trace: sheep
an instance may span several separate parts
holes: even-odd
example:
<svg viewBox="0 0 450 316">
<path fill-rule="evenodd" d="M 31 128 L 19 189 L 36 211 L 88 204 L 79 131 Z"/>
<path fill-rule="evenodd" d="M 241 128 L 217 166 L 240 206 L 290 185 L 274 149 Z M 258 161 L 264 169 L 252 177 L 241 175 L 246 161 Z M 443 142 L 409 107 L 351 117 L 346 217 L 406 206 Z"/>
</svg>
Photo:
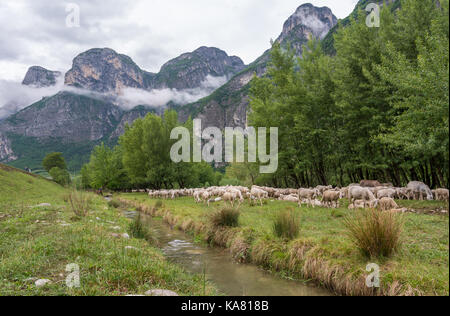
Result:
<svg viewBox="0 0 450 316">
<path fill-rule="evenodd" d="M 396 192 L 397 198 L 401 200 L 408 199 L 409 199 L 408 191 L 407 188 L 395 188 Z"/>
<path fill-rule="evenodd" d="M 361 209 L 365 207 L 364 202 L 363 200 L 355 200 L 353 203 L 349 204 L 349 209 L 357 209 L 361 208 Z"/>
<path fill-rule="evenodd" d="M 328 190 L 323 192 L 323 197 L 322 201 L 324 205 L 325 206 L 331 208 L 335 207 L 339 207 L 339 198 L 340 200 L 343 196 L 341 192 L 340 191 Z"/>
<path fill-rule="evenodd" d="M 396 196 L 396 190 L 391 188 L 387 189 L 382 189 L 378 191 L 376 195 L 378 199 L 380 199 L 384 197 L 393 198 Z"/>
<path fill-rule="evenodd" d="M 414 196 L 421 200 L 424 200 L 424 196 L 426 196 L 427 200 L 433 200 L 433 196 L 432 192 L 428 186 L 425 183 L 417 181 L 412 181 L 408 184 L 407 188 L 411 190 Z"/>
<path fill-rule="evenodd" d="M 449 201 L 449 191 L 448 189 L 444 189 L 440 188 L 435 190 L 436 194 L 436 200 L 441 201 Z"/>
<path fill-rule="evenodd" d="M 352 204 L 356 200 L 363 200 L 364 202 L 364 206 L 365 208 L 368 203 L 371 208 L 375 203 L 375 207 L 377 203 L 377 200 L 373 194 L 368 188 L 358 187 L 354 186 L 356 187 L 351 187 L 348 192 L 350 201 Z"/>
<path fill-rule="evenodd" d="M 262 198 L 268 198 L 268 192 L 258 188 L 254 186 L 251 190 L 251 196 L 252 196 L 259 200 L 261 204 L 262 207 L 263 205 Z"/>
<path fill-rule="evenodd" d="M 388 197 L 382 197 L 379 201 L 378 205 L 378 209 L 382 211 L 389 211 L 394 209 L 398 209 L 399 207 L 395 201 L 392 198 Z"/>
<path fill-rule="evenodd" d="M 318 196 L 318 192 L 315 188 L 314 190 L 308 189 L 299 189 L 298 192 L 298 197 L 299 199 L 298 204 L 300 208 L 302 204 L 302 200 L 306 200 L 308 205 L 312 206 L 313 208 L 315 207 L 315 203 L 311 202 Z"/>
<path fill-rule="evenodd" d="M 374 180 L 373 180 L 363 180 L 360 182 L 360 186 L 363 187 L 379 187 L 383 185 L 378 181 Z"/>
<path fill-rule="evenodd" d="M 228 201 L 229 203 L 230 201 L 231 207 L 234 207 L 234 204 L 238 198 L 238 194 L 235 192 L 225 192 L 222 197 L 222 199 L 226 205 Z M 239 205 L 242 200 L 240 198 L 239 202 L 240 200 Z"/>
<path fill-rule="evenodd" d="M 324 192 L 332 189 L 333 187 L 331 185 L 327 186 L 320 185 L 315 188 L 318 192 L 320 196 L 322 196 Z"/>
<path fill-rule="evenodd" d="M 281 195 L 279 199 L 283 201 L 296 202 L 296 203 L 300 201 L 299 200 L 297 196 L 293 194 L 291 195 Z"/>
<path fill-rule="evenodd" d="M 208 208 L 210 203 L 210 201 L 209 200 L 211 196 L 211 194 L 207 191 L 203 191 L 200 195 L 200 197 L 203 202 L 203 203 L 207 204 Z"/>
</svg>

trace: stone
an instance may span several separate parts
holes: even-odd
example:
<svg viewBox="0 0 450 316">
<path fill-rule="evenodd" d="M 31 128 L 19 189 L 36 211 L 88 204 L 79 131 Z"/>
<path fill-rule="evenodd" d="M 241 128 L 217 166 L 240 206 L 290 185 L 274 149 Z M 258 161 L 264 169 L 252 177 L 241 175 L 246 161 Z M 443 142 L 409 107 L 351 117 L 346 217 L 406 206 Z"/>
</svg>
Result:
<svg viewBox="0 0 450 316">
<path fill-rule="evenodd" d="M 34 208 L 45 207 L 51 207 L 51 204 L 49 203 L 41 203 L 41 204 L 34 206 Z"/>
<path fill-rule="evenodd" d="M 51 281 L 47 279 L 40 279 L 36 281 L 35 282 L 36 287 L 38 287 L 39 288 L 44 286 L 50 283 L 51 283 Z"/>
<path fill-rule="evenodd" d="M 179 296 L 178 294 L 172 291 L 168 290 L 158 289 L 153 289 L 155 290 L 150 290 L 146 292 L 145 293 L 146 296 Z"/>
</svg>

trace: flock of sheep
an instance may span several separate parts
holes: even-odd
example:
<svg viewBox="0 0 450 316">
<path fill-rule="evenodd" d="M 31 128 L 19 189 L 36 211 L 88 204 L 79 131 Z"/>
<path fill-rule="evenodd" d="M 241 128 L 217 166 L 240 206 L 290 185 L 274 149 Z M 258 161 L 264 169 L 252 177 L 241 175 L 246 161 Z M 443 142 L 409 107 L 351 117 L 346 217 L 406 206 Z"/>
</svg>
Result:
<svg viewBox="0 0 450 316">
<path fill-rule="evenodd" d="M 156 191 L 146 190 L 151 198 L 174 199 L 178 197 L 188 196 L 192 196 L 197 203 L 206 203 L 209 207 L 210 203 L 223 201 L 233 207 L 236 203 L 240 205 L 245 199 L 257 201 L 262 205 L 265 199 L 289 201 L 298 203 L 299 207 L 305 204 L 312 207 L 321 206 L 319 207 L 338 208 L 341 199 L 348 198 L 350 203 L 349 209 L 364 208 L 377 208 L 381 210 L 395 210 L 399 208 L 394 199 L 423 200 L 449 200 L 449 189 L 443 189 L 431 190 L 428 186 L 422 182 L 414 181 L 410 182 L 407 187 L 396 188 L 391 184 L 382 184 L 377 181 L 369 180 L 364 180 L 357 184 L 352 184 L 346 187 L 340 188 L 334 188 L 331 186 L 318 186 L 314 188 L 287 189 L 253 186 L 250 188 L 239 186 L 214 187 L 194 189 L 162 190 Z"/>
</svg>

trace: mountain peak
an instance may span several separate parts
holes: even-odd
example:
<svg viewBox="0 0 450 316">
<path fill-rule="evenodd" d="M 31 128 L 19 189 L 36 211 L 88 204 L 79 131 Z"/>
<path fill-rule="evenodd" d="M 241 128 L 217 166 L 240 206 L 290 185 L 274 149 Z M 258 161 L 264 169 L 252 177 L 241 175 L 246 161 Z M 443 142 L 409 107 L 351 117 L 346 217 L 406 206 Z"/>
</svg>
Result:
<svg viewBox="0 0 450 316">
<path fill-rule="evenodd" d="M 291 38 L 304 38 L 308 40 L 312 37 L 319 39 L 323 39 L 330 30 L 332 28 L 337 24 L 337 19 L 328 7 L 316 7 L 309 2 L 298 7 L 294 14 L 290 16 L 284 24 L 282 33 L 277 40 L 278 42 L 283 43 L 287 41 Z"/>
<path fill-rule="evenodd" d="M 52 71 L 44 68 L 40 66 L 31 66 L 28 70 L 22 83 L 23 85 L 41 87 L 45 87 L 52 86 L 56 84 L 56 79 L 61 76 L 61 72 L 57 71 Z"/>
<path fill-rule="evenodd" d="M 130 57 L 118 53 L 112 49 L 108 48 L 94 48 L 78 55 L 73 61 L 72 68 L 66 73 L 65 80 L 66 85 L 78 87 L 98 92 L 114 92 L 119 94 L 124 87 L 141 88 L 145 87 L 147 73 L 139 68 Z"/>
</svg>

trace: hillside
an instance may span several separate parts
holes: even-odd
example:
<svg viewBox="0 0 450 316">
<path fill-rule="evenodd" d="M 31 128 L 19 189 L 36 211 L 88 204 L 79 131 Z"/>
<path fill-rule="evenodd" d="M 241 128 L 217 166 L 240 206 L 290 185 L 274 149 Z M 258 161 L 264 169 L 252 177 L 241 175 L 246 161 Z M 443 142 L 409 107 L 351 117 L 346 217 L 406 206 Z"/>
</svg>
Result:
<svg viewBox="0 0 450 316">
<path fill-rule="evenodd" d="M 114 234 L 127 232 L 129 221 L 119 211 L 108 205 L 102 198 L 86 193 L 82 193 L 82 200 L 87 202 L 89 212 L 86 217 L 77 217 L 67 202 L 70 191 L 46 179 L 0 164 L 0 253 L 1 257 L 0 274 L 0 296 L 19 295 L 43 295 L 48 296 L 81 295 L 108 295 L 117 296 L 143 294 L 150 289 L 169 289 L 181 295 L 213 295 L 217 293 L 211 285 L 205 284 L 200 277 L 188 274 L 180 268 L 166 261 L 161 252 L 144 240 L 131 238 L 117 238 Z M 77 264 L 80 272 L 80 287 L 70 288 L 66 286 L 67 264 Z M 33 283 L 39 279 L 47 279 L 51 283 L 39 288 Z"/>
</svg>

